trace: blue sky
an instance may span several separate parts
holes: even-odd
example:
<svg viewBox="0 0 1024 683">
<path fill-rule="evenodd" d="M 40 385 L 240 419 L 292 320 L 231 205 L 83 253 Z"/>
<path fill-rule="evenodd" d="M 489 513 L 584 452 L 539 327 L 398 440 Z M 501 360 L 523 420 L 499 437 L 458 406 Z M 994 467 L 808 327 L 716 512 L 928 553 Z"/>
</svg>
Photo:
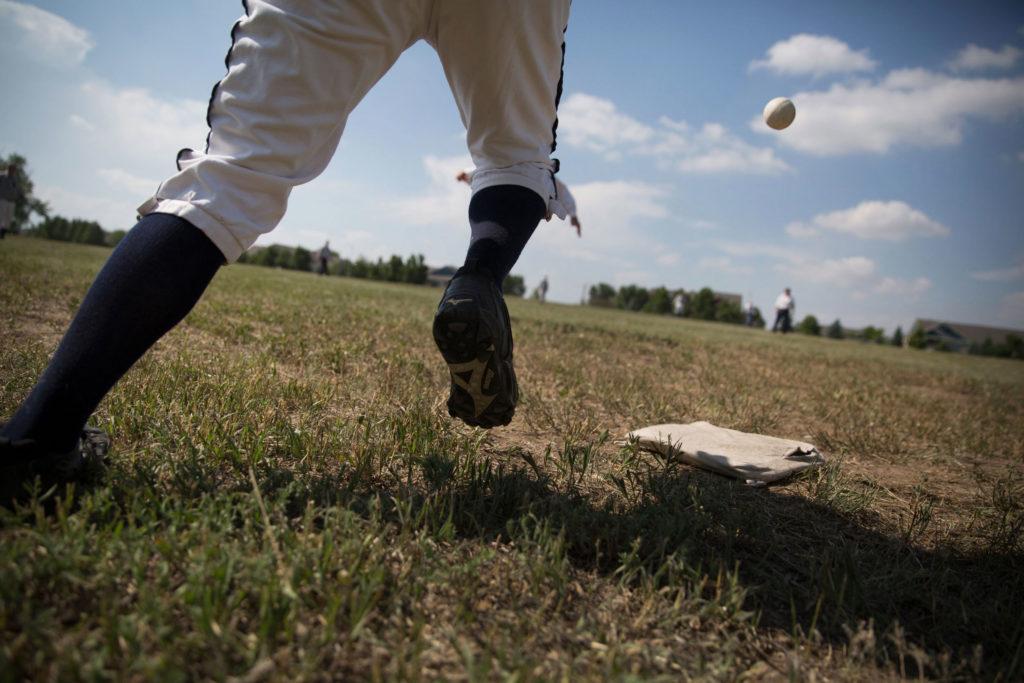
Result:
<svg viewBox="0 0 1024 683">
<path fill-rule="evenodd" d="M 583 239 L 558 220 L 542 224 L 516 269 L 533 286 L 547 273 L 553 299 L 575 303 L 587 286 L 600 281 L 739 292 L 767 311 L 781 287 L 792 286 L 800 315 L 852 325 L 908 326 L 916 316 L 1024 328 L 1024 4 L 925 2 L 882 3 L 740 2 L 708 4 L 577 0 L 569 27 L 557 157 L 579 203 Z M 39 195 L 61 214 L 99 220 L 108 230 L 131 227 L 135 209 L 172 170 L 175 151 L 203 144 L 206 103 L 211 87 L 223 74 L 230 27 L 242 10 L 235 0 L 183 0 L 173 3 L 102 0 L 0 2 L 0 151 L 27 155 Z M 424 253 L 431 264 L 460 263 L 468 234 L 465 216 L 468 190 L 452 178 L 468 162 L 462 126 L 435 53 L 422 42 L 408 51 L 351 116 L 339 152 L 322 177 L 294 191 L 286 220 L 262 241 L 318 247 L 326 238 L 346 256 Z M 794 99 L 798 119 L 784 132 L 771 131 L 758 120 L 764 103 L 779 95 Z"/>
</svg>

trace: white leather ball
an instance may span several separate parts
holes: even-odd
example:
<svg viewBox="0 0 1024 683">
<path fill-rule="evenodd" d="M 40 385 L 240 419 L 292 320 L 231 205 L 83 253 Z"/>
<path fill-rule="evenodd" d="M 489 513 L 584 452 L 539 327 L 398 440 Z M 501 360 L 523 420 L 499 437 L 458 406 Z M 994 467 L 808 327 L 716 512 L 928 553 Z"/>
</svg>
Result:
<svg viewBox="0 0 1024 683">
<path fill-rule="evenodd" d="M 796 111 L 795 107 L 791 100 L 783 97 L 777 97 L 768 102 L 765 106 L 763 112 L 763 118 L 766 124 L 773 129 L 780 130 L 787 128 L 795 119 Z"/>
</svg>

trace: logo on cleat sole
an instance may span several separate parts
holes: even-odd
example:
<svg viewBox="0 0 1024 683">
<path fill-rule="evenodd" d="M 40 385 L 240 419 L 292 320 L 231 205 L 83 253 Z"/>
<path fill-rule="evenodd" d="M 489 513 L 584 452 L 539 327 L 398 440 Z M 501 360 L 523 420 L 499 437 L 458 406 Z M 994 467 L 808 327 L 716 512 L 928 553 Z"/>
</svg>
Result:
<svg viewBox="0 0 1024 683">
<path fill-rule="evenodd" d="M 486 360 L 474 359 L 461 363 L 450 363 L 449 368 L 452 382 L 466 392 L 474 402 L 474 418 L 479 417 L 496 398 L 498 393 L 486 394 L 484 390 L 484 384 L 490 385 L 494 374 L 489 368 Z M 493 344 L 488 350 L 493 353 L 494 349 Z"/>
</svg>

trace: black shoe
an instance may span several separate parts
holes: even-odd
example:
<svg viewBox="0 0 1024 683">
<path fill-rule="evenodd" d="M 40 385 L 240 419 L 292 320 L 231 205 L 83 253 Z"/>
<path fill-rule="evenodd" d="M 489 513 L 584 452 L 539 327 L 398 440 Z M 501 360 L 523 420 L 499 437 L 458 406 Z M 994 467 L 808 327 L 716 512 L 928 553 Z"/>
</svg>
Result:
<svg viewBox="0 0 1024 683">
<path fill-rule="evenodd" d="M 25 497 L 28 492 L 27 486 L 32 484 L 38 476 L 44 491 L 54 486 L 82 478 L 86 473 L 101 466 L 109 449 L 110 441 L 106 434 L 97 428 L 87 426 L 82 431 L 77 445 L 69 451 L 62 453 L 54 453 L 46 450 L 31 439 L 13 441 L 5 437 L 0 438 L 0 504 Z"/>
<path fill-rule="evenodd" d="M 492 275 L 484 269 L 468 269 L 464 266 L 456 272 L 444 292 L 433 322 L 433 338 L 448 365 L 451 378 L 451 391 L 447 404 L 449 414 L 472 426 L 488 428 L 506 425 L 512 420 L 518 399 L 518 388 L 513 363 L 513 346 L 509 316 L 502 294 Z"/>
</svg>

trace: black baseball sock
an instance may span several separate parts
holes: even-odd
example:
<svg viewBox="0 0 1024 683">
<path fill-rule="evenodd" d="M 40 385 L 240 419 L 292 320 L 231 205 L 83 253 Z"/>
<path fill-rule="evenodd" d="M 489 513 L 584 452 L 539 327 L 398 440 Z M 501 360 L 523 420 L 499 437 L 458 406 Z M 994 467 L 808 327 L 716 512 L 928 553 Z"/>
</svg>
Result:
<svg viewBox="0 0 1024 683">
<path fill-rule="evenodd" d="M 73 447 L 86 420 L 117 380 L 162 336 L 182 320 L 194 306 L 224 260 L 222 253 L 203 233 L 183 219 L 168 214 L 152 214 L 145 217 L 123 238 L 95 279 L 44 374 L 1 433 L 12 440 L 33 439 L 50 451 L 65 452 Z"/>
<path fill-rule="evenodd" d="M 518 259 L 523 249 L 546 212 L 546 204 L 537 193 L 525 187 L 514 185 L 500 185 L 482 189 L 473 196 L 469 208 L 469 219 L 471 227 L 471 240 L 465 263 L 465 267 L 482 266 L 492 273 L 500 286 Z"/>
</svg>

